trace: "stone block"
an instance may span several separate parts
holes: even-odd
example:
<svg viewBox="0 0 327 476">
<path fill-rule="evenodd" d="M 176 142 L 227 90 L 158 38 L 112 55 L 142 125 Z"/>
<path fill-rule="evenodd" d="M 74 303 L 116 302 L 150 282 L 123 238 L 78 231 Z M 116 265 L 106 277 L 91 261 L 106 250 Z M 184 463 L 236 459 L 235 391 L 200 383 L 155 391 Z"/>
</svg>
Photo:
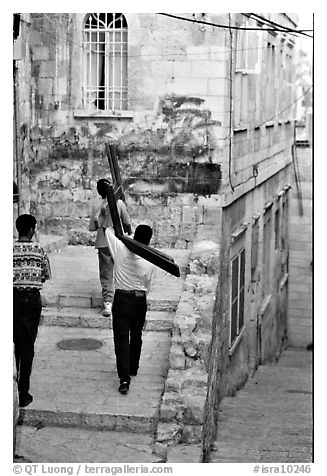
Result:
<svg viewBox="0 0 327 476">
<path fill-rule="evenodd" d="M 165 404 L 163 402 L 160 408 L 160 419 L 163 421 L 170 421 L 175 417 L 177 413 L 177 409 L 175 405 L 171 404 Z"/>
<path fill-rule="evenodd" d="M 167 447 L 167 463 L 201 463 L 201 453 L 202 449 L 200 444 L 196 445 L 197 444 L 188 445 L 190 444 L 180 444 L 176 445 Z"/>
<path fill-rule="evenodd" d="M 213 313 L 215 302 L 215 293 L 211 293 L 197 298 L 197 308 L 201 317 L 201 322 L 198 324 L 202 326 L 204 325 L 207 328 L 211 330 L 212 321 L 213 317 Z"/>
<path fill-rule="evenodd" d="M 171 376 L 171 370 L 170 370 L 167 378 L 165 384 L 165 392 L 170 392 L 179 393 L 181 384 L 180 377 L 181 376 L 174 374 L 176 375 Z M 173 370 L 173 372 L 178 372 L 175 370 Z"/>
<path fill-rule="evenodd" d="M 173 81 L 167 84 L 167 93 L 170 94 L 189 95 L 194 96 L 198 96 L 202 97 L 207 94 L 207 83 L 205 80 L 199 81 L 199 79 L 193 78 L 175 78 Z"/>
<path fill-rule="evenodd" d="M 195 358 L 197 355 L 197 350 L 195 346 L 190 344 L 186 344 L 184 348 L 185 350 L 185 354 L 190 357 Z"/>
<path fill-rule="evenodd" d="M 51 78 L 55 77 L 56 67 L 55 61 L 51 61 L 47 60 L 48 61 L 42 61 L 40 64 L 40 66 L 39 77 L 42 78 L 50 77 Z"/>
<path fill-rule="evenodd" d="M 170 357 L 170 359 L 169 360 L 171 369 L 176 370 L 185 370 L 186 368 L 186 361 L 185 357 L 180 356 L 173 356 L 175 357 Z"/>
<path fill-rule="evenodd" d="M 49 95 L 53 94 L 54 85 L 54 81 L 53 78 L 39 78 L 38 83 L 38 94 L 41 95 Z"/>
<path fill-rule="evenodd" d="M 225 60 L 226 54 L 226 48 L 225 46 L 221 46 L 213 45 L 215 46 L 211 46 L 209 50 L 209 60 L 218 62 L 216 61 L 222 62 Z"/>
<path fill-rule="evenodd" d="M 192 72 L 191 74 L 193 78 L 225 78 L 227 74 L 227 69 L 226 67 L 227 63 L 223 61 L 211 61 L 208 59 L 207 61 L 199 60 L 192 62 Z"/>
<path fill-rule="evenodd" d="M 174 61 L 173 66 L 173 76 L 176 78 L 183 78 L 190 77 L 191 75 L 191 63 L 186 61 Z"/>
<path fill-rule="evenodd" d="M 32 52 L 33 60 L 39 60 L 48 61 L 49 59 L 49 48 L 46 46 L 35 46 L 32 48 Z"/>
<path fill-rule="evenodd" d="M 196 275 L 188 274 L 186 280 L 184 284 L 184 289 L 192 290 L 195 295 L 196 303 L 198 309 L 198 301 L 199 297 L 208 294 L 215 293 L 217 285 L 217 278 L 214 276 L 204 276 L 206 275 L 200 276 Z"/>
<path fill-rule="evenodd" d="M 222 113 L 226 110 L 227 104 L 227 97 L 222 95 L 214 94 L 216 95 L 208 95 L 210 94 L 201 97 L 206 100 L 205 101 L 205 107 L 209 109 L 211 112 L 215 112 Z"/>
<path fill-rule="evenodd" d="M 153 446 L 153 453 L 157 456 L 163 461 L 161 462 L 166 462 L 167 458 L 167 444 L 156 442 L 155 442 Z"/>
<path fill-rule="evenodd" d="M 187 58 L 189 60 L 193 60 L 197 61 L 206 60 L 209 58 L 210 47 L 206 46 L 189 46 L 186 48 Z"/>
<path fill-rule="evenodd" d="M 183 443 L 197 443 L 201 442 L 202 436 L 202 425 L 185 425 L 183 428 L 181 439 L 182 444 Z"/>
<path fill-rule="evenodd" d="M 204 412 L 205 398 L 197 396 L 190 395 L 186 395 L 184 398 L 184 403 L 186 407 L 184 411 L 184 415 L 183 422 L 188 425 L 202 425 L 204 420 Z"/>
<path fill-rule="evenodd" d="M 182 222 L 183 224 L 188 223 L 193 223 L 197 221 L 197 209 L 196 207 L 192 207 L 188 205 L 182 207 Z"/>
<path fill-rule="evenodd" d="M 216 78 L 212 79 L 208 79 L 207 88 L 207 92 L 208 96 L 225 96 L 226 89 L 226 84 L 225 79 L 221 78 Z M 222 118 L 221 115 L 219 121 L 222 122 Z M 213 119 L 213 117 L 210 118 Z"/>
<path fill-rule="evenodd" d="M 163 61 L 159 60 L 161 61 L 153 61 L 149 62 L 149 65 L 147 69 L 150 76 L 154 78 L 163 77 L 166 79 L 168 78 L 172 78 L 176 75 L 174 74 L 175 70 L 175 62 L 171 61 Z"/>
<path fill-rule="evenodd" d="M 157 436 L 156 441 L 160 443 L 162 443 L 172 441 L 176 441 L 176 442 L 180 440 L 181 433 L 181 429 L 180 426 L 174 423 L 169 423 L 159 422 L 157 429 Z"/>
</svg>

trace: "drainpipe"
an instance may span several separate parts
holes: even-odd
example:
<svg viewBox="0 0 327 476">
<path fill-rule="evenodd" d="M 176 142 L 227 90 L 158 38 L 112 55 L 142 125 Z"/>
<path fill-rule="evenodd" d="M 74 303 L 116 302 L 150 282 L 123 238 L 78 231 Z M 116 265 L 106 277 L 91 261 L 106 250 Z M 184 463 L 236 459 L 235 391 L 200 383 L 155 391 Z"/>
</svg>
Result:
<svg viewBox="0 0 327 476">
<path fill-rule="evenodd" d="M 14 129 L 15 151 L 16 173 L 16 181 L 18 189 L 18 214 L 20 214 L 22 209 L 22 181 L 21 160 L 20 137 L 19 103 L 18 84 L 18 75 L 17 60 L 14 60 L 13 69 L 13 84 L 14 92 L 13 90 L 14 112 Z"/>
<path fill-rule="evenodd" d="M 229 150 L 228 155 L 229 155 L 228 159 L 229 165 L 228 164 L 229 176 L 229 183 L 232 190 L 234 192 L 234 187 L 232 183 L 231 169 L 232 165 L 232 137 L 233 133 L 232 126 L 233 114 L 232 116 L 233 98 L 233 33 L 231 28 L 229 28 L 230 39 L 230 53 L 229 76 Z M 231 26 L 231 15 L 229 12 L 229 27 Z"/>
</svg>

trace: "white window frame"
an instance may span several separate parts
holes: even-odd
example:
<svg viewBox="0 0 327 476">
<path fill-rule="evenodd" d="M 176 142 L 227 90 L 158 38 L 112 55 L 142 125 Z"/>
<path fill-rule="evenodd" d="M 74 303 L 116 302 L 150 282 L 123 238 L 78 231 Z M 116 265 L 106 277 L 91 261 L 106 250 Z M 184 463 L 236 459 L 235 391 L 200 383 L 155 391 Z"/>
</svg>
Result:
<svg viewBox="0 0 327 476">
<path fill-rule="evenodd" d="M 271 277 L 271 264 L 272 237 L 273 227 L 272 219 L 273 221 L 272 206 L 272 202 L 268 202 L 265 208 L 263 218 L 263 233 L 262 272 L 262 282 L 263 296 L 270 295 Z"/>
<path fill-rule="evenodd" d="M 83 94 L 84 110 L 93 111 L 127 111 L 128 91 L 127 73 L 128 67 L 128 31 L 126 18 L 123 14 L 111 13 L 89 13 L 84 22 L 83 37 L 84 59 L 84 79 Z"/>
<path fill-rule="evenodd" d="M 262 34 L 260 31 L 252 30 L 237 30 L 236 50 L 235 67 L 235 72 L 242 73 L 261 74 L 262 54 Z M 253 53 L 256 53 L 256 59 L 251 66 L 251 58 Z M 253 25 L 247 22 L 244 26 L 245 28 L 249 28 L 252 26 L 256 26 L 258 25 Z M 256 47 L 254 49 L 252 46 L 252 40 L 255 38 Z"/>
<path fill-rule="evenodd" d="M 229 341 L 230 353 L 236 347 L 243 332 L 245 327 L 245 285 L 246 263 L 246 252 L 245 247 L 243 244 L 233 255 L 230 262 L 230 326 Z M 235 296 L 233 296 L 233 264 L 238 258 L 237 271 L 237 292 Z M 232 335 L 233 325 L 233 306 L 236 302 L 237 306 L 236 325 L 236 330 L 235 335 L 236 336 Z M 241 283 L 241 274 L 242 254 L 244 257 L 244 266 L 243 283 Z M 243 320 L 242 325 L 240 325 L 240 310 L 243 314 Z M 243 290 L 243 302 L 242 304 L 241 293 Z M 244 307 L 241 309 L 240 304 Z"/>
</svg>

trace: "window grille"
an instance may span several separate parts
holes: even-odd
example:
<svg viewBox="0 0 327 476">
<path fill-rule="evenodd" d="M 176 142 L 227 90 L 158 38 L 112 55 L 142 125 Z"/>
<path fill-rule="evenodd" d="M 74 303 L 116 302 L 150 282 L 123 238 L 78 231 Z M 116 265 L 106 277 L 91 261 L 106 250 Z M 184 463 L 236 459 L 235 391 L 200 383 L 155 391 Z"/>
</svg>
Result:
<svg viewBox="0 0 327 476">
<path fill-rule="evenodd" d="M 232 277 L 231 282 L 231 315 L 230 338 L 230 346 L 232 346 L 237 337 L 240 333 L 244 326 L 244 302 L 245 280 L 245 250 L 243 247 L 231 261 L 231 273 Z"/>
<path fill-rule="evenodd" d="M 251 279 L 255 279 L 255 272 L 257 268 L 258 264 L 258 260 L 259 240 L 259 220 L 256 220 L 252 226 L 252 230 L 251 251 Z"/>
<path fill-rule="evenodd" d="M 83 40 L 84 52 L 84 107 L 89 110 L 127 110 L 127 72 L 128 32 L 126 19 L 122 13 L 92 13 L 88 15 L 84 24 Z"/>
<path fill-rule="evenodd" d="M 281 247 L 284 253 L 284 263 L 282 271 L 286 273 L 288 273 L 288 230 L 289 210 L 288 193 L 287 190 L 283 196 L 282 216 L 282 220 Z"/>
<path fill-rule="evenodd" d="M 271 207 L 265 210 L 263 226 L 263 263 L 262 267 L 263 271 L 262 279 L 263 283 L 263 290 L 264 294 L 268 294 L 270 286 L 270 260 L 271 238 L 272 231 L 271 228 Z"/>
<path fill-rule="evenodd" d="M 280 211 L 278 207 L 275 213 L 275 250 L 281 249 L 280 248 Z"/>
</svg>

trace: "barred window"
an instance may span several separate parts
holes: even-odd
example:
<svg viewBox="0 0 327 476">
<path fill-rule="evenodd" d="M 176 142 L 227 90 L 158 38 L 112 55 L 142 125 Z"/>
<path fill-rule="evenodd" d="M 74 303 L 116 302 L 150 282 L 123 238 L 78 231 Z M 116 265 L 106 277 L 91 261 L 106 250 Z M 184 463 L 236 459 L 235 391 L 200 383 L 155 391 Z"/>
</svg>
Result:
<svg viewBox="0 0 327 476">
<path fill-rule="evenodd" d="M 271 219 L 272 215 L 271 212 L 271 208 L 268 208 L 265 212 L 264 216 L 263 227 L 263 264 L 262 266 L 263 270 L 262 277 L 263 287 L 263 291 L 264 295 L 269 294 L 270 288 L 270 262 L 271 244 L 272 226 Z"/>
<path fill-rule="evenodd" d="M 231 315 L 230 338 L 230 346 L 232 346 L 237 337 L 240 333 L 244 326 L 244 300 L 245 278 L 245 250 L 243 247 L 238 253 L 231 261 Z"/>
<path fill-rule="evenodd" d="M 260 220 L 256 219 L 252 226 L 252 230 L 251 249 L 251 280 L 255 281 L 256 279 L 256 272 L 258 265 L 259 240 L 259 221 Z"/>
<path fill-rule="evenodd" d="M 280 210 L 278 207 L 275 212 L 275 250 L 279 250 L 281 246 L 280 226 Z"/>
<path fill-rule="evenodd" d="M 92 13 L 87 16 L 84 25 L 83 37 L 84 57 L 84 108 L 90 110 L 127 110 L 127 72 L 128 32 L 126 19 L 122 13 Z"/>
</svg>

